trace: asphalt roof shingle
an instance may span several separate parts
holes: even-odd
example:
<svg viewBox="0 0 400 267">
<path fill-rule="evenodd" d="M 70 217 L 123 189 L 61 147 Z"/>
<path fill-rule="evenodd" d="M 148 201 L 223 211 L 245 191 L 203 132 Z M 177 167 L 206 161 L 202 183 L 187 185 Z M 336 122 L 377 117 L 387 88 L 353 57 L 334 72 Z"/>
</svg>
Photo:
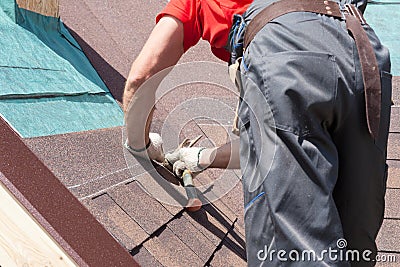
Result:
<svg viewBox="0 0 400 267">
<path fill-rule="evenodd" d="M 385 219 L 383 222 L 382 227 L 379 233 L 377 238 L 377 242 L 378 250 L 380 250 L 386 252 L 394 252 L 398 254 L 398 258 L 400 256 L 399 245 L 399 241 L 400 225 L 399 220 L 389 219 Z"/>
<path fill-rule="evenodd" d="M 163 265 L 148 251 L 145 247 L 141 246 L 142 247 L 138 247 L 136 251 L 133 252 L 133 255 L 135 259 L 141 266 L 145 266 L 162 267 Z"/>
<path fill-rule="evenodd" d="M 135 181 L 126 185 L 122 185 L 111 189 L 108 192 L 112 199 L 132 218 L 150 235 L 154 233 L 158 229 L 164 225 L 173 218 L 173 215 L 168 212 L 160 203 L 143 191 L 143 189 Z"/>
<path fill-rule="evenodd" d="M 130 250 L 145 241 L 149 236 L 137 222 L 131 217 L 107 194 L 103 194 L 93 199 L 88 199 L 83 201 L 83 203 L 103 226 L 128 250 Z"/>
<path fill-rule="evenodd" d="M 387 163 L 389 167 L 388 172 L 388 176 L 387 187 L 391 188 L 395 188 L 400 189 L 400 160 L 388 160 Z"/>
<path fill-rule="evenodd" d="M 204 261 L 196 255 L 192 249 L 175 235 L 168 227 L 165 227 L 160 234 L 154 237 L 149 240 L 143 245 L 151 254 L 155 256 L 160 263 L 165 266 L 204 266 Z"/>
<path fill-rule="evenodd" d="M 208 260 L 213 253 L 216 248 L 215 246 L 203 233 L 205 229 L 198 229 L 190 218 L 188 218 L 187 214 L 183 214 L 183 215 L 176 219 L 172 221 L 168 224 L 168 228 L 181 240 L 190 247 L 197 256 L 204 262 L 208 261 Z"/>
<path fill-rule="evenodd" d="M 385 218 L 395 219 L 400 220 L 400 204 L 399 206 L 400 200 L 400 189 L 389 188 L 386 192 L 385 201 L 385 207 L 386 205 L 385 214 Z"/>
<path fill-rule="evenodd" d="M 220 248 L 215 254 L 211 260 L 209 265 L 214 267 L 221 266 L 247 266 L 245 261 L 246 255 L 245 247 L 244 243 L 239 242 L 235 239 L 235 235 L 229 233 L 226 238 L 222 243 Z"/>
</svg>

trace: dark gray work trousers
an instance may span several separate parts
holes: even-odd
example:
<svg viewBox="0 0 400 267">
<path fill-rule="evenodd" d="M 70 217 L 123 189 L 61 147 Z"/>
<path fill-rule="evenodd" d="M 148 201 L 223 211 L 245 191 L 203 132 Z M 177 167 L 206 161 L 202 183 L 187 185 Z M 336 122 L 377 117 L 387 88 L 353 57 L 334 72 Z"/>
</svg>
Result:
<svg viewBox="0 0 400 267">
<path fill-rule="evenodd" d="M 383 219 L 387 172 L 385 165 L 391 101 L 391 81 L 389 53 L 369 26 L 364 26 L 375 51 L 381 74 L 382 98 L 380 133 L 377 140 L 373 140 L 368 131 L 365 110 L 364 89 L 360 64 L 354 40 L 347 32 L 345 21 L 322 15 L 304 12 L 297 12 L 281 16 L 265 26 L 255 37 L 246 50 L 241 67 L 243 87 L 241 104 L 239 109 L 241 146 L 240 155 L 244 191 L 247 258 L 249 266 L 350 266 L 371 266 L 377 251 L 375 240 Z"/>
</svg>

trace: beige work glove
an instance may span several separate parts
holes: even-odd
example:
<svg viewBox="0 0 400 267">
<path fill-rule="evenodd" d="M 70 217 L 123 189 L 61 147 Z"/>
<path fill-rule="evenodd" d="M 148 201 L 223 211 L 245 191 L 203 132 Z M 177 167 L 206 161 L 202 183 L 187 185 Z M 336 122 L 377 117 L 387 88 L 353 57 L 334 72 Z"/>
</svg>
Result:
<svg viewBox="0 0 400 267">
<path fill-rule="evenodd" d="M 184 147 L 174 151 L 173 153 L 166 153 L 165 158 L 169 163 L 169 164 L 173 166 L 173 172 L 179 177 L 181 177 L 184 170 L 188 169 L 193 173 L 199 173 L 206 169 L 208 166 L 200 165 L 200 160 L 203 153 L 205 149 L 204 147 Z"/>
<path fill-rule="evenodd" d="M 156 133 L 149 133 L 150 144 L 149 144 L 148 148 L 145 148 L 138 150 L 131 148 L 126 141 L 125 146 L 125 148 L 132 154 L 136 156 L 138 156 L 142 158 L 148 158 L 150 159 L 161 163 L 164 162 L 164 158 L 163 141 L 160 135 Z"/>
</svg>

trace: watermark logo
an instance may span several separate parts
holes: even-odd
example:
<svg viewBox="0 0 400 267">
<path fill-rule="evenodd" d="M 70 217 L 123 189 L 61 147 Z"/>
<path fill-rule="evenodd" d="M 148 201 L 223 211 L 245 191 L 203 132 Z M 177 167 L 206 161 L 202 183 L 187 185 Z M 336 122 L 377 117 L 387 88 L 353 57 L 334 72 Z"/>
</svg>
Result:
<svg viewBox="0 0 400 267">
<path fill-rule="evenodd" d="M 396 262 L 396 255 L 378 255 L 373 258 L 373 252 L 367 249 L 365 250 L 347 249 L 347 239 L 341 238 L 337 240 L 335 247 L 329 247 L 326 249 L 320 251 L 316 251 L 311 249 L 305 250 L 297 250 L 293 249 L 288 251 L 283 249 L 279 250 L 272 249 L 265 245 L 264 248 L 257 252 L 257 259 L 260 261 L 269 261 L 271 262 L 277 260 L 283 262 L 289 261 L 298 262 L 327 262 L 348 261 L 357 262 L 361 261 L 368 262 Z"/>
<path fill-rule="evenodd" d="M 339 238 L 341 239 L 338 239 L 336 243 L 338 248 L 341 249 L 343 249 L 347 247 L 347 241 L 343 238 Z"/>
</svg>

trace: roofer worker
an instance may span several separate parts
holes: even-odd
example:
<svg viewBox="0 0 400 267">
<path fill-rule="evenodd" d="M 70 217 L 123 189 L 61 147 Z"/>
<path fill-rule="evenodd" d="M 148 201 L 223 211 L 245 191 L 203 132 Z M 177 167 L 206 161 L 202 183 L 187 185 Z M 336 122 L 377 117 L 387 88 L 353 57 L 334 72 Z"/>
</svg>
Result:
<svg viewBox="0 0 400 267">
<path fill-rule="evenodd" d="M 249 266 L 279 266 L 283 265 L 322 266 L 372 265 L 377 251 L 375 239 L 383 219 L 387 169 L 385 164 L 391 100 L 391 80 L 389 54 L 362 16 L 367 1 L 354 1 L 355 6 L 320 0 L 282 0 L 278 2 L 259 0 L 251 1 L 171 0 L 157 18 L 158 22 L 131 69 L 124 93 L 124 110 L 133 109 L 136 130 L 142 124 L 145 131 L 135 130 L 127 125 L 129 150 L 139 155 L 146 152 L 151 159 L 162 161 L 164 157 L 160 137 L 156 134 L 149 134 L 150 121 L 140 111 L 154 105 L 155 91 L 162 75 L 146 85 L 145 90 L 137 90 L 147 80 L 160 71 L 177 63 L 182 54 L 202 38 L 210 42 L 213 54 L 227 62 L 230 56 L 225 49 L 234 14 L 244 14 L 235 18 L 230 44 L 239 50 L 233 51 L 233 56 L 243 55 L 237 82 L 242 89 L 239 112 L 240 156 L 236 145 L 213 149 L 183 148 L 173 163 L 199 172 L 206 167 L 234 167 L 240 165 L 243 177 L 247 259 Z M 246 24 L 243 47 L 240 32 Z"/>
</svg>

